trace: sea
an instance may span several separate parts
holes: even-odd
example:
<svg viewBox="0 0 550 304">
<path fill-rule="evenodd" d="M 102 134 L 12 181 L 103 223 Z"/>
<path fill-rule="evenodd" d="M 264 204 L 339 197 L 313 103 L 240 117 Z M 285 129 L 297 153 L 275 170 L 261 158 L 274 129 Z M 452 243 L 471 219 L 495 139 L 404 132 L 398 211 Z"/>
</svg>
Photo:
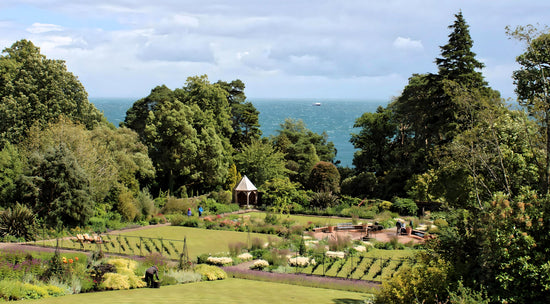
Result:
<svg viewBox="0 0 550 304">
<path fill-rule="evenodd" d="M 297 120 L 303 120 L 307 128 L 316 133 L 326 132 L 329 141 L 333 142 L 337 150 L 336 160 L 340 160 L 340 165 L 344 167 L 352 167 L 353 155 L 356 150 L 350 142 L 351 134 L 358 133 L 359 129 L 353 127 L 354 123 L 363 113 L 376 111 L 379 106 L 386 106 L 390 101 L 378 100 L 340 99 L 321 99 L 287 98 L 283 99 L 265 98 L 250 98 L 246 100 L 251 102 L 260 113 L 259 118 L 260 128 L 264 137 L 277 136 L 277 131 L 286 118 L 291 118 Z M 108 121 L 118 127 L 120 122 L 124 121 L 127 110 L 139 99 L 131 98 L 90 98 L 90 102 L 103 112 Z"/>
</svg>

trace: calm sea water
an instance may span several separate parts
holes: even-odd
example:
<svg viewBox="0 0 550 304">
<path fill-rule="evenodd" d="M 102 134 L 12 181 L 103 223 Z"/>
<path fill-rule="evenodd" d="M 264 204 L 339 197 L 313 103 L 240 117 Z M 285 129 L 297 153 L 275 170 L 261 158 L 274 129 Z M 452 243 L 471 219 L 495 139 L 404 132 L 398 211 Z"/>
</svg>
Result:
<svg viewBox="0 0 550 304">
<path fill-rule="evenodd" d="M 327 132 L 329 141 L 333 142 L 337 150 L 337 155 L 336 159 L 341 161 L 342 166 L 352 166 L 353 154 L 355 150 L 349 141 L 353 132 L 358 132 L 353 126 L 357 118 L 366 112 L 375 112 L 378 105 L 386 106 L 389 101 L 373 100 L 357 100 L 335 99 L 324 100 L 312 99 L 249 99 L 260 113 L 259 118 L 262 132 L 265 137 L 276 135 L 278 130 L 286 118 L 299 119 L 303 120 L 307 128 L 317 133 Z M 97 108 L 104 112 L 105 117 L 112 123 L 117 126 L 124 120 L 127 111 L 137 99 L 126 98 L 90 98 L 91 102 L 95 104 Z M 314 103 L 322 103 L 315 107 Z"/>
</svg>

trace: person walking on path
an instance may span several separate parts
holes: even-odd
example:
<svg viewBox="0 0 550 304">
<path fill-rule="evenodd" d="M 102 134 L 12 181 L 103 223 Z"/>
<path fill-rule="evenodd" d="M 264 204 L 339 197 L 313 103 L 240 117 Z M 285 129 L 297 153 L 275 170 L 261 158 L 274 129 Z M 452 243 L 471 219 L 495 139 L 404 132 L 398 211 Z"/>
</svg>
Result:
<svg viewBox="0 0 550 304">
<path fill-rule="evenodd" d="M 147 287 L 153 287 L 154 277 L 155 275 L 156 277 L 156 279 L 159 280 L 158 273 L 158 267 L 155 265 L 152 266 L 146 270 L 145 276 L 145 280 L 147 285 Z"/>
</svg>

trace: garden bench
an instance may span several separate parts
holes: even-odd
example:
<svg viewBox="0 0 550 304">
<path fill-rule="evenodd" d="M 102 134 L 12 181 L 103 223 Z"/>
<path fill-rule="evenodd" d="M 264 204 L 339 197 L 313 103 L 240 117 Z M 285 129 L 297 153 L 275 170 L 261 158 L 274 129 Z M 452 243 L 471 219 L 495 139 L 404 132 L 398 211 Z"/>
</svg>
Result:
<svg viewBox="0 0 550 304">
<path fill-rule="evenodd" d="M 349 223 L 342 223 L 344 224 L 339 224 L 336 226 L 336 230 L 350 230 L 355 229 L 355 226 L 353 224 Z"/>
</svg>

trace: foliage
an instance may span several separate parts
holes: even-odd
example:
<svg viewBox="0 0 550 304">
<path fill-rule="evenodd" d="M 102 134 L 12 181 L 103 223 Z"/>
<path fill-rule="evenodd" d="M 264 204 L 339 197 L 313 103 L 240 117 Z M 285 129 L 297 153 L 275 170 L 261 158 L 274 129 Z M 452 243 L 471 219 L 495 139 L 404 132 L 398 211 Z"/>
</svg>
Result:
<svg viewBox="0 0 550 304">
<path fill-rule="evenodd" d="M 218 85 L 210 84 L 206 76 L 188 78 L 185 86 L 173 91 L 165 86 L 155 87 L 148 96 L 135 102 L 133 106 L 128 110 L 124 125 L 136 131 L 142 140 L 149 148 L 149 153 L 157 171 L 157 185 L 167 185 L 171 193 L 183 186 L 188 190 L 206 191 L 211 190 L 224 183 L 228 175 L 229 161 L 232 150 L 228 140 L 233 132 L 230 119 L 231 115 L 226 91 Z"/>
<path fill-rule="evenodd" d="M 251 181 L 257 185 L 262 185 L 269 180 L 276 178 L 284 178 L 288 172 L 284 165 L 285 154 L 276 150 L 272 145 L 272 144 L 266 141 L 253 140 L 248 144 L 243 145 L 240 153 L 236 154 L 234 158 L 239 172 L 241 172 L 247 176 Z"/>
<path fill-rule="evenodd" d="M 475 59 L 475 55 L 471 50 L 473 43 L 466 23 L 460 11 L 453 25 L 449 27 L 452 31 L 447 44 L 441 47 L 441 58 L 437 58 L 438 74 L 413 74 L 401 94 L 385 108 L 381 107 L 374 113 L 364 113 L 356 122 L 355 127 L 361 128 L 359 134 L 352 134 L 351 142 L 358 150 L 354 156 L 354 164 L 358 174 L 367 172 L 376 174 L 377 183 L 369 182 L 370 186 L 377 185 L 371 192 L 362 193 L 385 199 L 395 196 L 405 197 L 407 191 L 406 186 L 411 184 L 410 180 L 423 174 L 438 162 L 439 150 L 450 142 L 462 131 L 466 129 L 477 120 L 477 110 L 483 110 L 478 104 L 478 97 L 481 96 L 494 103 L 500 103 L 497 92 L 491 90 L 478 70 L 484 65 Z M 347 180 L 343 186 L 344 193 L 351 193 L 353 180 Z M 423 194 L 417 190 L 416 195 Z M 473 97 L 468 99 L 465 95 Z"/>
<path fill-rule="evenodd" d="M 78 164 L 72 152 L 64 144 L 46 150 L 44 154 L 35 153 L 30 157 L 28 170 L 18 181 L 18 187 L 19 198 L 22 203 L 31 207 L 38 217 L 42 217 L 51 228 L 61 224 L 72 227 L 85 224 L 92 215 L 93 211 L 93 202 L 90 196 L 89 187 L 89 178 Z"/>
<path fill-rule="evenodd" d="M 414 201 L 412 199 L 395 197 L 393 200 L 392 206 L 392 210 L 400 214 L 401 215 L 409 215 L 416 216 L 418 211 L 418 207 Z"/>
<path fill-rule="evenodd" d="M 338 203 L 338 196 L 330 192 L 316 192 L 311 195 L 309 202 L 310 206 L 311 207 L 319 209 L 323 209 L 336 206 Z"/>
<path fill-rule="evenodd" d="M 340 175 L 338 170 L 334 164 L 327 162 L 317 162 L 312 169 L 308 181 L 309 185 L 309 189 L 318 192 L 329 192 L 340 193 Z"/>
<path fill-rule="evenodd" d="M 194 269 L 195 272 L 201 274 L 203 278 L 204 279 L 209 281 L 222 280 L 228 277 L 225 271 L 218 267 L 210 265 L 204 264 L 198 264 Z"/>
<path fill-rule="evenodd" d="M 26 206 L 17 203 L 17 204 L 0 213 L 0 238 L 4 238 L 5 236 L 9 235 L 29 241 L 35 240 L 36 228 L 36 218 L 34 212 Z"/>
<path fill-rule="evenodd" d="M 89 129 L 104 120 L 101 114 L 87 99 L 87 94 L 84 88 L 75 75 L 68 71 L 64 61 L 48 59 L 40 53 L 40 49 L 28 40 L 21 40 L 16 42 L 10 47 L 3 50 L 3 54 L 0 58 L 0 73 L 2 77 L 0 84 L 0 146 L 3 147 L 6 142 L 15 143 L 21 143 L 33 125 L 43 127 L 61 115 L 65 115 L 72 120 L 80 122 Z"/>
<path fill-rule="evenodd" d="M 314 165 L 320 161 L 332 162 L 336 155 L 336 150 L 333 143 L 327 140 L 328 136 L 325 132 L 318 134 L 313 132 L 307 128 L 302 120 L 295 120 L 287 118 L 277 131 L 278 134 L 272 138 L 275 147 L 285 155 L 286 163 L 286 168 L 295 173 L 291 177 L 292 182 L 298 182 L 303 185 L 307 185 L 307 181 Z"/>
<path fill-rule="evenodd" d="M 513 78 L 520 105 L 523 106 L 539 125 L 541 137 L 540 140 L 545 151 L 545 158 L 539 161 L 541 171 L 543 178 L 543 192 L 547 194 L 550 188 L 550 123 L 549 125 L 550 117 L 550 69 L 548 65 L 550 62 L 550 33 L 547 27 L 542 30 L 538 30 L 534 27 L 530 25 L 528 26 L 519 26 L 513 31 L 509 28 L 507 28 L 508 35 L 526 44 L 526 51 L 515 59 L 522 66 L 519 70 L 513 72 Z"/>
<path fill-rule="evenodd" d="M 23 171 L 25 161 L 17 146 L 7 143 L 0 151 L 0 206 L 7 207 L 12 203 L 16 184 L 16 179 Z"/>
<path fill-rule="evenodd" d="M 276 206 L 278 210 L 276 211 L 281 211 L 290 209 L 292 203 L 297 203 L 303 206 L 307 201 L 307 195 L 302 191 L 298 190 L 299 184 L 291 182 L 289 178 L 274 178 L 261 185 L 258 189 L 261 195 L 261 202 L 267 206 Z"/>
<path fill-rule="evenodd" d="M 448 274 L 450 265 L 443 260 L 439 259 L 430 259 L 420 256 L 421 262 L 418 263 L 411 267 L 406 266 L 402 267 L 394 274 L 392 278 L 382 283 L 382 287 L 377 296 L 376 303 L 422 303 L 436 303 L 437 299 L 444 299 L 447 295 L 447 289 L 449 282 Z"/>
</svg>

